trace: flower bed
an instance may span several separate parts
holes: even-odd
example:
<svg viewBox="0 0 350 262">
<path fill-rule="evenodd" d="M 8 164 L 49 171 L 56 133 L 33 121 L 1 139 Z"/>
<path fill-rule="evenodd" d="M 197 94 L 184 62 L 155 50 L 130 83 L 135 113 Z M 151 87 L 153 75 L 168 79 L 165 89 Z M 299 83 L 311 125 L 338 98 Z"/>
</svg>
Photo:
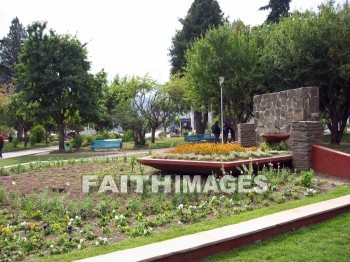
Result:
<svg viewBox="0 0 350 262">
<path fill-rule="evenodd" d="M 40 256 L 47 256 L 69 252 L 95 246 L 119 242 L 126 238 L 154 234 L 164 234 L 164 230 L 198 222 L 237 214 L 272 205 L 311 196 L 332 189 L 329 184 L 315 179 L 309 174 L 300 176 L 287 169 L 274 169 L 271 165 L 260 170 L 260 175 L 266 176 L 266 191 L 259 193 L 254 191 L 247 193 L 235 190 L 231 193 L 227 193 L 211 191 L 210 184 L 215 183 L 221 188 L 220 183 L 215 180 L 202 179 L 199 184 L 200 192 L 208 189 L 206 193 L 186 192 L 168 194 L 161 191 L 157 193 L 152 192 L 152 180 L 145 180 L 142 193 L 135 193 L 135 183 L 129 183 L 127 193 L 98 192 L 99 187 L 92 187 L 91 192 L 84 194 L 81 188 L 82 178 L 85 174 L 98 176 L 97 185 L 101 184 L 105 176 L 112 176 L 117 185 L 121 186 L 121 176 L 142 177 L 159 176 L 158 172 L 151 168 L 135 164 L 135 158 L 124 158 L 90 162 L 85 161 L 57 162 L 50 164 L 31 166 L 26 169 L 14 169 L 5 176 L 0 176 L 0 261 L 35 259 Z M 231 177 L 230 181 L 234 184 L 239 183 L 239 179 Z M 254 179 L 248 181 L 250 185 L 257 186 Z M 171 181 L 172 188 L 176 188 L 176 179 Z M 65 190 L 52 192 L 56 188 L 62 188 Z M 179 176 L 184 181 L 189 178 Z"/>
<path fill-rule="evenodd" d="M 200 143 L 196 144 L 185 144 L 174 147 L 165 152 L 151 154 L 153 159 L 165 159 L 184 160 L 207 161 L 219 161 L 223 162 L 228 161 L 233 161 L 252 158 L 262 158 L 271 157 L 275 155 L 285 155 L 290 152 L 285 151 L 267 150 L 267 148 L 254 147 L 250 147 L 246 148 L 237 143 L 222 144 L 204 143 Z"/>
</svg>

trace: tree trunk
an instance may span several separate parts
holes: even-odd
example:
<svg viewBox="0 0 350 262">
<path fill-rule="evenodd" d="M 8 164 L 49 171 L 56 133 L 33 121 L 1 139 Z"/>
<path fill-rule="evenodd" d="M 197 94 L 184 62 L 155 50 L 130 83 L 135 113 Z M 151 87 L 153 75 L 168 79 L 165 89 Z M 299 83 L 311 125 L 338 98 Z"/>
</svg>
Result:
<svg viewBox="0 0 350 262">
<path fill-rule="evenodd" d="M 151 143 L 155 143 L 155 136 L 156 128 L 151 128 Z"/>
<path fill-rule="evenodd" d="M 196 111 L 193 113 L 195 114 L 196 122 L 196 134 L 204 134 L 207 125 L 208 119 L 208 112 L 206 111 L 203 112 L 203 116 L 202 117 L 202 112 Z"/>
<path fill-rule="evenodd" d="M 59 135 L 59 148 L 60 150 L 64 150 L 65 135 L 64 130 L 64 124 L 62 123 L 58 123 Z"/>
<path fill-rule="evenodd" d="M 28 133 L 27 135 L 28 132 L 26 127 L 24 125 L 23 129 L 24 135 L 24 147 L 27 147 L 28 139 Z"/>
</svg>

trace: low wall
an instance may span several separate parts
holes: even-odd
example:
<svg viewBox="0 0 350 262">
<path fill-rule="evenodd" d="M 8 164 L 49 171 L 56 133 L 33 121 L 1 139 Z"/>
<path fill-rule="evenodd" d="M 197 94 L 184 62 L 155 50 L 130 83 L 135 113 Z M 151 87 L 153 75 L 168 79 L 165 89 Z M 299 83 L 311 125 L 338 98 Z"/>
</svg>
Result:
<svg viewBox="0 0 350 262">
<path fill-rule="evenodd" d="M 322 146 L 316 145 L 312 145 L 312 157 L 313 169 L 318 172 L 332 176 L 342 178 L 350 179 L 350 154 L 348 154 L 333 150 Z"/>
<path fill-rule="evenodd" d="M 323 126 L 321 122 L 317 121 L 302 121 L 298 122 L 291 122 L 291 131 L 290 146 L 292 150 L 293 166 L 297 171 L 310 170 L 310 168 L 313 168 L 312 157 L 312 145 L 317 144 L 321 144 L 323 141 Z"/>
<path fill-rule="evenodd" d="M 256 136 L 254 124 L 242 123 L 240 124 L 238 124 L 237 129 L 238 137 L 238 141 L 242 146 L 247 147 L 256 146 Z"/>
<path fill-rule="evenodd" d="M 303 87 L 301 88 L 293 89 L 284 91 L 254 96 L 253 100 L 254 104 L 254 122 L 257 133 L 257 141 L 264 141 L 258 136 L 263 133 L 291 133 L 291 123 L 301 121 L 319 121 L 319 91 L 318 87 Z"/>
</svg>

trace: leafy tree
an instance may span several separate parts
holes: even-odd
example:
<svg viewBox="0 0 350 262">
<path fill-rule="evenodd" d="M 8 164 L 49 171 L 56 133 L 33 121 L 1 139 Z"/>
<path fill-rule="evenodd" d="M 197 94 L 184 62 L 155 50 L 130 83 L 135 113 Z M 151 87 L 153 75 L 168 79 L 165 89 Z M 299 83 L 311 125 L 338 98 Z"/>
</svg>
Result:
<svg viewBox="0 0 350 262">
<path fill-rule="evenodd" d="M 258 56 L 258 47 L 256 38 L 249 28 L 240 21 L 236 21 L 233 25 L 225 25 L 218 28 L 210 30 L 203 38 L 195 42 L 186 54 L 187 59 L 186 76 L 191 83 L 192 94 L 197 98 L 198 104 L 204 105 L 208 108 L 213 104 L 216 112 L 220 112 L 220 96 L 219 76 L 224 76 L 225 80 L 223 84 L 224 114 L 226 119 L 230 121 L 245 122 L 248 118 L 252 116 L 252 97 L 256 92 L 259 79 L 259 69 L 257 68 Z"/>
<path fill-rule="evenodd" d="M 339 144 L 350 113 L 350 10 L 348 2 L 341 6 L 334 6 L 334 0 L 327 3 L 320 6 L 318 12 L 307 11 L 303 13 L 296 12 L 289 18 L 282 21 L 273 28 L 266 39 L 265 46 L 262 53 L 261 65 L 265 68 L 265 84 L 271 89 L 277 90 L 294 88 L 304 86 L 318 86 L 320 89 L 320 107 L 323 113 L 329 119 L 328 126 L 331 132 L 331 144 Z"/>
<path fill-rule="evenodd" d="M 192 43 L 198 38 L 205 34 L 208 29 L 212 27 L 216 27 L 223 24 L 223 14 L 217 1 L 215 0 L 194 0 L 185 18 L 183 19 L 179 19 L 179 21 L 182 25 L 182 29 L 177 31 L 175 35 L 172 40 L 172 47 L 170 48 L 171 66 L 171 74 L 174 74 L 184 72 L 184 68 L 186 64 L 185 52 L 188 47 Z"/>
<path fill-rule="evenodd" d="M 179 20 L 182 25 L 182 29 L 177 31 L 172 40 L 172 47 L 170 48 L 171 66 L 171 74 L 183 73 L 186 65 L 186 58 L 185 53 L 188 47 L 197 39 L 205 35 L 206 31 L 211 28 L 217 27 L 223 24 L 225 20 L 223 14 L 217 1 L 215 0 L 194 0 L 185 18 Z M 202 111 L 200 106 L 194 106 L 195 111 L 196 125 L 196 133 L 204 133 L 208 117 L 207 110 Z"/>
<path fill-rule="evenodd" d="M 268 5 L 260 7 L 259 10 L 271 10 L 265 22 L 267 23 L 270 22 L 274 23 L 278 23 L 282 17 L 287 17 L 289 13 L 288 14 L 290 7 L 290 2 L 293 0 L 269 0 L 269 1 Z"/>
<path fill-rule="evenodd" d="M 15 65 L 18 64 L 18 57 L 21 50 L 27 37 L 27 33 L 17 17 L 12 20 L 9 32 L 7 36 L 0 40 L 0 84 L 7 84 L 11 82 L 16 73 L 15 70 Z"/>
<path fill-rule="evenodd" d="M 29 37 L 22 49 L 19 59 L 19 64 L 17 68 L 19 75 L 16 81 L 26 85 L 20 93 L 19 99 L 26 105 L 26 110 L 39 119 L 53 119 L 57 125 L 60 135 L 59 148 L 64 150 L 64 129 L 67 118 L 74 116 L 77 112 L 84 121 L 90 121 L 96 118 L 99 108 L 97 105 L 100 90 L 98 89 L 93 76 L 88 73 L 90 67 L 90 63 L 87 59 L 87 53 L 86 46 L 80 42 L 77 38 L 66 35 L 58 35 L 51 29 L 48 35 L 44 33 L 47 24 L 36 22 L 28 27 L 28 31 Z"/>
<path fill-rule="evenodd" d="M 149 120 L 145 118 L 144 113 L 146 109 L 146 105 L 149 99 L 146 95 L 147 93 L 151 92 L 155 85 L 155 82 L 148 77 L 147 76 L 143 77 L 133 77 L 129 79 L 125 77 L 121 79 L 118 79 L 118 84 L 114 86 L 114 95 L 119 103 L 115 107 L 115 112 L 114 110 L 115 117 L 122 126 L 124 130 L 132 130 L 135 146 L 144 146 L 146 143 L 145 135 L 150 126 L 148 121 Z"/>
</svg>

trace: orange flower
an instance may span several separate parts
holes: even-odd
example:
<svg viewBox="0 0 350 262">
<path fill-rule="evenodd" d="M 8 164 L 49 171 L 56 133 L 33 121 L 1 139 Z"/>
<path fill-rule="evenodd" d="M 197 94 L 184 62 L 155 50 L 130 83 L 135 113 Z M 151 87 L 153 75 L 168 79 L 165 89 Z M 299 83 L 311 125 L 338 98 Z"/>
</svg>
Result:
<svg viewBox="0 0 350 262">
<path fill-rule="evenodd" d="M 251 151 L 255 151 L 258 149 L 255 147 L 245 148 L 239 144 L 237 143 L 220 144 L 206 143 L 192 143 L 190 144 L 185 144 L 179 145 L 169 150 L 169 153 L 186 154 L 195 153 L 193 154 L 200 155 L 211 155 L 215 154 L 220 155 L 227 155 L 232 152 Z"/>
</svg>

